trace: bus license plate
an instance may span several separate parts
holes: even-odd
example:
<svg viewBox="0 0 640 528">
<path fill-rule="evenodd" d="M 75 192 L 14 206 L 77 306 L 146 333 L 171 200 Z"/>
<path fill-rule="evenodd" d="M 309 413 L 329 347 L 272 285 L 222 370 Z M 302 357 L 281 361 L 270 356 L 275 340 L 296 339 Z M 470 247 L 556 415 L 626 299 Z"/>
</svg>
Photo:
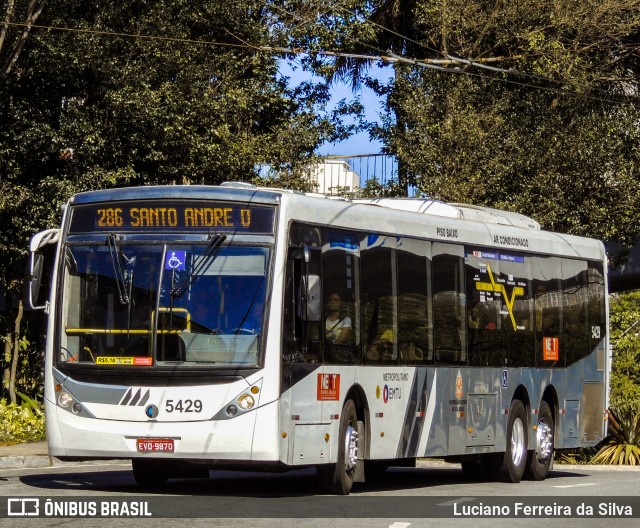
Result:
<svg viewBox="0 0 640 528">
<path fill-rule="evenodd" d="M 174 439 L 163 439 L 146 438 L 142 439 L 137 439 L 137 452 L 161 452 L 174 453 Z"/>
</svg>

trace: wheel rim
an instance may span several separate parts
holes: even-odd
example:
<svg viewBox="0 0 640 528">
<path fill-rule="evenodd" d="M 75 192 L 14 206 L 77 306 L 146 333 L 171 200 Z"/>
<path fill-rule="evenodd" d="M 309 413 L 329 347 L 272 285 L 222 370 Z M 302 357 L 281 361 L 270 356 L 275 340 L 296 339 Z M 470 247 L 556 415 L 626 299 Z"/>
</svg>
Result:
<svg viewBox="0 0 640 528">
<path fill-rule="evenodd" d="M 544 462 L 551 455 L 553 443 L 552 440 L 552 432 L 550 427 L 545 420 L 541 420 L 537 425 L 536 438 L 536 445 L 535 449 L 536 457 L 540 462 Z"/>
<path fill-rule="evenodd" d="M 514 466 L 519 467 L 523 460 L 526 452 L 525 447 L 524 430 L 523 421 L 519 418 L 515 418 L 512 428 L 511 441 L 511 455 Z"/>
<path fill-rule="evenodd" d="M 350 422 L 346 429 L 344 443 L 345 441 L 345 470 L 348 475 L 352 475 L 354 472 L 356 467 L 358 456 L 358 434 L 356 430 Z"/>
</svg>

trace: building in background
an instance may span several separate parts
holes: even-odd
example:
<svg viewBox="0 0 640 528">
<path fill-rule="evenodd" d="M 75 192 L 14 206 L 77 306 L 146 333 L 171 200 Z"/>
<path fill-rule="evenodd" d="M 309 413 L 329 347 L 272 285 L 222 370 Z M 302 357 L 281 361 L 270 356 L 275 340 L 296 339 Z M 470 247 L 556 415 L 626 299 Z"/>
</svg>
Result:
<svg viewBox="0 0 640 528">
<path fill-rule="evenodd" d="M 339 195 L 343 196 L 357 194 L 360 189 L 360 175 L 353 171 L 347 160 L 343 158 L 327 158 L 308 168 L 308 178 L 315 187 L 315 191 L 322 194 L 331 195 Z"/>
</svg>

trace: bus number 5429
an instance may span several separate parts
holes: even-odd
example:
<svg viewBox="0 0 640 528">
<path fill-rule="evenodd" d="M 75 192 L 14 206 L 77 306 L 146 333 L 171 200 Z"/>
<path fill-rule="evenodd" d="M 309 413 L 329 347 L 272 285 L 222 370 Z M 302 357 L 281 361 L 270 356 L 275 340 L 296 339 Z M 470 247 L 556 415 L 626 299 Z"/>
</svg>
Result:
<svg viewBox="0 0 640 528">
<path fill-rule="evenodd" d="M 194 412 L 198 413 L 202 412 L 202 404 L 201 400 L 189 400 L 191 399 L 181 400 L 174 401 L 176 400 L 167 400 L 165 408 L 167 413 L 178 412 L 190 413 Z"/>
</svg>

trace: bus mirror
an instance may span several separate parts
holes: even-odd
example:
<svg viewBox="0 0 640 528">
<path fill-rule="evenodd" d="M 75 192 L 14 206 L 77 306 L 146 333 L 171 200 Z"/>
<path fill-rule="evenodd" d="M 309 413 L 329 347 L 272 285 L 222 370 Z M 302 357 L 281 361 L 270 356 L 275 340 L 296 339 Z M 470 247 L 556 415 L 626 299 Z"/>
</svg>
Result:
<svg viewBox="0 0 640 528">
<path fill-rule="evenodd" d="M 304 292 L 306 297 L 305 308 L 302 315 L 304 320 L 310 322 L 315 322 L 320 321 L 322 305 L 321 302 L 321 283 L 319 275 L 308 275 L 306 279 L 303 277 L 302 291 Z"/>
<path fill-rule="evenodd" d="M 40 294 L 45 264 L 45 257 L 42 251 L 45 247 L 58 242 L 59 236 L 59 229 L 48 229 L 33 236 L 30 243 L 30 254 L 29 269 L 27 283 L 27 299 L 29 307 L 33 310 L 43 310 L 48 313 L 48 300 L 42 304 L 39 304 Z"/>
<path fill-rule="evenodd" d="M 45 309 L 45 306 L 39 306 L 38 301 L 42 278 L 44 260 L 44 256 L 40 253 L 32 253 L 28 281 L 28 299 L 30 308 L 34 310 Z"/>
</svg>

